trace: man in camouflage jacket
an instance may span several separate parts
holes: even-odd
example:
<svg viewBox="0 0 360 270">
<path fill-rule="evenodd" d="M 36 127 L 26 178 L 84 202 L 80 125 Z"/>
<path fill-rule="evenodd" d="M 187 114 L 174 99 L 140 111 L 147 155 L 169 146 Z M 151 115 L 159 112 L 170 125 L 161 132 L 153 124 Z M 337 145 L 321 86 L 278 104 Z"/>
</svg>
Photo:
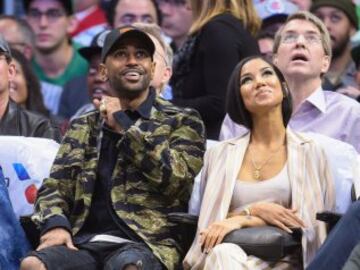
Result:
<svg viewBox="0 0 360 270">
<path fill-rule="evenodd" d="M 50 174 L 39 191 L 33 219 L 41 229 L 40 247 L 22 261 L 21 269 L 160 269 L 175 269 L 180 260 L 179 247 L 171 233 L 173 225 L 167 218 L 168 213 L 179 211 L 186 211 L 194 177 L 201 170 L 205 144 L 204 126 L 196 111 L 189 109 L 181 109 L 157 97 L 155 91 L 149 86 L 154 68 L 152 57 L 154 52 L 154 44 L 145 33 L 131 27 L 124 27 L 111 31 L 106 37 L 102 52 L 102 63 L 99 70 L 104 81 L 108 80 L 115 97 L 105 97 L 100 101 L 93 101 L 100 111 L 90 112 L 73 121 L 63 140 Z M 72 262 L 84 261 L 83 265 L 76 265 Z"/>
</svg>

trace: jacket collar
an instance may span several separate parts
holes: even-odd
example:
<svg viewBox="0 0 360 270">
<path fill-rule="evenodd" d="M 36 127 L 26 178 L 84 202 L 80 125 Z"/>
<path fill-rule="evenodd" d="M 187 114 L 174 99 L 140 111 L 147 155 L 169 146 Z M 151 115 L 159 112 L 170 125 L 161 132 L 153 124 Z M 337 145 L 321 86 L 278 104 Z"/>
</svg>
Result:
<svg viewBox="0 0 360 270">
<path fill-rule="evenodd" d="M 312 140 L 310 139 L 300 133 L 294 133 L 289 126 L 286 129 L 286 136 L 287 142 L 288 144 L 301 145 L 310 141 Z M 250 132 L 245 133 L 247 134 L 240 136 L 242 137 L 236 137 L 223 142 L 230 145 L 242 146 L 246 146 L 249 144 L 250 138 Z"/>
</svg>

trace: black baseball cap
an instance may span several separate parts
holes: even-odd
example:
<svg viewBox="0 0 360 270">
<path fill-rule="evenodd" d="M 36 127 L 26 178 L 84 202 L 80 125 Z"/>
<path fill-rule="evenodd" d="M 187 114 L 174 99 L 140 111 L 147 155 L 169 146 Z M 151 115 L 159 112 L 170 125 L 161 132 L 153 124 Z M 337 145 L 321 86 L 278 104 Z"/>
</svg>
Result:
<svg viewBox="0 0 360 270">
<path fill-rule="evenodd" d="M 89 61 L 91 58 L 93 56 L 97 54 L 101 54 L 102 49 L 104 42 L 104 40 L 106 36 L 111 30 L 105 30 L 95 35 L 91 42 L 90 46 L 86 47 L 83 47 L 78 50 L 81 56 L 87 60 Z"/>
<path fill-rule="evenodd" d="M 108 54 L 109 54 L 114 45 L 121 40 L 127 37 L 131 37 L 139 39 L 150 54 L 152 59 L 155 51 L 155 46 L 149 35 L 133 26 L 124 26 L 114 29 L 107 34 L 105 38 L 104 43 L 101 54 L 101 61 L 104 63 Z"/>
<path fill-rule="evenodd" d="M 63 5 L 63 9 L 64 8 L 67 15 L 71 15 L 75 12 L 74 11 L 72 0 L 55 0 L 57 1 Z M 24 8 L 26 13 L 29 9 L 29 7 L 31 3 L 33 0 L 23 0 Z"/>
<path fill-rule="evenodd" d="M 11 53 L 8 43 L 0 33 L 0 52 L 1 52 L 10 57 L 11 57 Z"/>
</svg>

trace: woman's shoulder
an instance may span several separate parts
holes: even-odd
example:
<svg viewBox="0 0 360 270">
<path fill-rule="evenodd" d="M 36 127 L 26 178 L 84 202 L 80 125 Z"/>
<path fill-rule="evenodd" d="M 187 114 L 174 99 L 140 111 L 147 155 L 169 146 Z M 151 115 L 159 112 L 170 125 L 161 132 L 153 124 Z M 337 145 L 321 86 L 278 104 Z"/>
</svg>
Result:
<svg viewBox="0 0 360 270">
<path fill-rule="evenodd" d="M 247 133 L 240 136 L 229 139 L 222 141 L 216 141 L 215 143 L 207 144 L 207 150 L 206 150 L 208 157 L 209 155 L 213 156 L 215 155 L 217 156 L 223 153 L 226 154 L 227 151 L 234 146 L 246 143 L 249 139 L 249 133 Z"/>
<path fill-rule="evenodd" d="M 246 30 L 242 22 L 236 17 L 229 13 L 224 13 L 219 15 L 218 15 L 213 18 L 203 26 L 200 32 L 200 39 L 211 40 L 221 40 L 222 43 L 227 43 L 232 42 L 241 43 L 245 40 L 247 42 L 251 42 L 257 45 L 255 38 L 252 37 L 249 31 Z"/>
<path fill-rule="evenodd" d="M 222 30 L 227 29 L 230 31 L 234 31 L 237 32 L 242 31 L 240 32 L 245 31 L 245 29 L 242 22 L 237 18 L 231 14 L 227 12 L 227 13 L 220 14 L 214 17 L 207 22 L 203 27 L 202 31 L 207 31 L 221 28 Z"/>
<path fill-rule="evenodd" d="M 211 19 L 208 23 L 209 24 L 224 23 L 228 23 L 238 25 L 242 25 L 242 21 L 241 20 L 237 18 L 229 12 L 225 12 L 218 15 L 217 15 Z"/>
</svg>

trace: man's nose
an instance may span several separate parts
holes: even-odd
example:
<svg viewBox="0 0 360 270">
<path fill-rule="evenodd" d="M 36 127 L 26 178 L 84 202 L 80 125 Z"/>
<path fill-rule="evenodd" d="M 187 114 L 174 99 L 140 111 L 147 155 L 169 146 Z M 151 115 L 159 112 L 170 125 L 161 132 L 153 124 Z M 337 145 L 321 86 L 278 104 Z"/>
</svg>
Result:
<svg viewBox="0 0 360 270">
<path fill-rule="evenodd" d="M 129 53 L 127 57 L 127 64 L 130 65 L 135 65 L 139 62 L 138 61 L 135 54 L 131 53 Z"/>
</svg>

